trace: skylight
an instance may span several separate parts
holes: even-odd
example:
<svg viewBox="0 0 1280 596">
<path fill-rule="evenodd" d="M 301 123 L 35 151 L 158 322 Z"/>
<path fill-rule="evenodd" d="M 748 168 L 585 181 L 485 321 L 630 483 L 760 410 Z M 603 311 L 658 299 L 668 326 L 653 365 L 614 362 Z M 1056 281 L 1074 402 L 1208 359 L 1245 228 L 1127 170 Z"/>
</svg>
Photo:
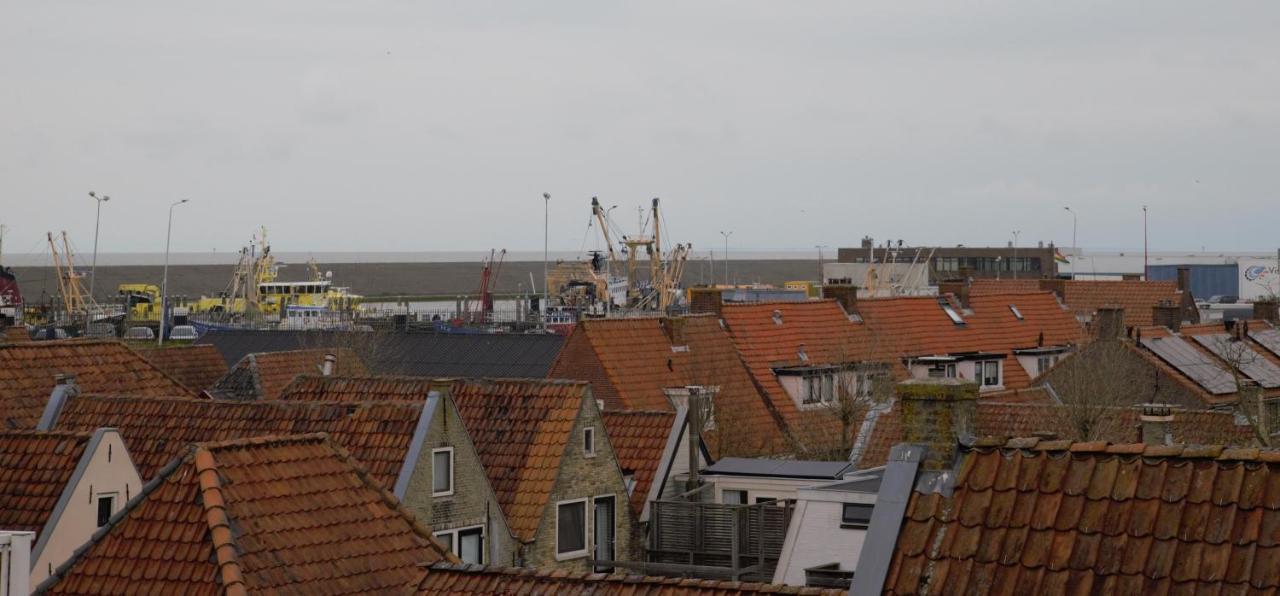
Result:
<svg viewBox="0 0 1280 596">
<path fill-rule="evenodd" d="M 1024 320 L 1024 316 L 1022 314 L 1016 306 L 1010 303 L 1009 308 L 1014 316 L 1019 320 Z"/>
<path fill-rule="evenodd" d="M 948 303 L 940 299 L 939 303 L 941 307 L 953 323 L 957 325 L 964 325 L 965 323 L 963 319 L 957 311 Z"/>
</svg>

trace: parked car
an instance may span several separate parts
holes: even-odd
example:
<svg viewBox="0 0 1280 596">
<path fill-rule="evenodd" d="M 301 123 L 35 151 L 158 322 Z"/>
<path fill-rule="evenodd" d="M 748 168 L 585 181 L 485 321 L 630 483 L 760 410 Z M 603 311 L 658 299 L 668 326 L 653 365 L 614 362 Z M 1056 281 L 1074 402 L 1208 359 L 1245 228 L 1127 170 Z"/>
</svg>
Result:
<svg viewBox="0 0 1280 596">
<path fill-rule="evenodd" d="M 198 334 L 193 326 L 189 325 L 180 325 L 173 327 L 169 334 L 168 339 L 172 341 L 193 341 L 198 339 Z"/>
<path fill-rule="evenodd" d="M 156 337 L 155 332 L 149 327 L 136 326 L 128 329 L 124 335 L 124 339 L 133 340 L 154 340 Z"/>
</svg>

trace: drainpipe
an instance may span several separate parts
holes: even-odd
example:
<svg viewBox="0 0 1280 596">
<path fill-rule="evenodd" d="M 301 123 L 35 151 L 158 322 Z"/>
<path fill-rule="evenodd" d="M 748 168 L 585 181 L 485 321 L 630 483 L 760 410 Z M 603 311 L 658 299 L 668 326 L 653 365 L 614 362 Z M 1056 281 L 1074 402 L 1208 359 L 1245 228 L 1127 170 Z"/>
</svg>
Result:
<svg viewBox="0 0 1280 596">
<path fill-rule="evenodd" d="M 688 392 L 688 413 L 687 417 L 688 455 L 689 476 L 687 482 L 687 491 L 693 491 L 699 487 L 699 467 L 700 463 L 698 453 L 701 442 L 702 418 L 701 396 L 702 386 L 690 386 L 686 388 Z"/>
</svg>

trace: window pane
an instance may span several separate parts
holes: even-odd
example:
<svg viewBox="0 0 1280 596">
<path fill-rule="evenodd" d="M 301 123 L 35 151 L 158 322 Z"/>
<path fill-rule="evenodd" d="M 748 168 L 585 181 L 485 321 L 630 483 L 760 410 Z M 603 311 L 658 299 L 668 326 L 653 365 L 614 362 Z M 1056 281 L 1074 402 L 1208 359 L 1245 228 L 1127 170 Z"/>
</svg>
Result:
<svg viewBox="0 0 1280 596">
<path fill-rule="evenodd" d="M 448 552 L 454 552 L 454 548 L 453 539 L 454 535 L 451 533 L 443 533 L 435 535 L 437 539 L 441 541 L 445 548 Z"/>
<path fill-rule="evenodd" d="M 584 443 L 584 453 L 589 455 L 594 454 L 595 450 L 594 439 L 594 428 L 589 427 L 584 429 L 583 437 Z"/>
<path fill-rule="evenodd" d="M 736 505 L 746 504 L 747 500 L 747 495 L 746 491 L 736 490 L 724 490 L 722 493 L 723 504 Z"/>
<path fill-rule="evenodd" d="M 458 555 L 464 563 L 475 564 L 483 564 L 483 540 L 481 527 L 473 529 L 458 532 L 459 550 Z"/>
<path fill-rule="evenodd" d="M 114 496 L 107 496 L 98 498 L 97 526 L 101 527 L 107 524 L 113 511 L 114 505 Z"/>
<path fill-rule="evenodd" d="M 843 504 L 842 519 L 843 524 L 865 526 L 869 524 L 874 506 L 865 504 L 853 504 L 847 503 Z"/>
<path fill-rule="evenodd" d="M 567 553 L 586 549 L 585 538 L 585 503 L 579 502 L 575 503 L 563 504 L 558 507 L 557 542 L 557 553 Z"/>
<path fill-rule="evenodd" d="M 433 466 L 433 492 L 437 493 L 448 492 L 452 490 L 451 484 L 452 480 L 451 468 L 452 464 L 452 451 L 442 451 L 434 453 Z"/>
</svg>

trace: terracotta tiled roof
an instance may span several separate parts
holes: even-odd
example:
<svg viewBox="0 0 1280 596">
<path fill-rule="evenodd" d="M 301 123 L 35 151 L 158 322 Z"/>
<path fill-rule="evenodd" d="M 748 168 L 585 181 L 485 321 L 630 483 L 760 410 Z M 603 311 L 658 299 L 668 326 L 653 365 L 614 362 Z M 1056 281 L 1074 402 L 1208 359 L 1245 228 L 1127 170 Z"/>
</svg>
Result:
<svg viewBox="0 0 1280 596">
<path fill-rule="evenodd" d="M 1183 298 L 1182 292 L 1178 290 L 1176 281 L 1039 280 L 1008 280 L 974 279 L 970 287 L 970 295 L 975 296 L 1022 291 L 1030 289 L 1060 288 L 1062 301 L 1074 314 L 1085 320 L 1091 319 L 1100 307 L 1119 307 L 1124 309 L 1126 325 L 1153 325 L 1153 308 L 1163 302 L 1181 306 Z M 1035 283 L 1037 287 L 1027 287 Z"/>
<path fill-rule="evenodd" d="M 0 431 L 0 530 L 34 531 L 39 535 L 83 455 L 92 433 L 17 431 Z"/>
<path fill-rule="evenodd" d="M 319 373 L 326 354 L 333 354 L 338 358 L 332 374 L 354 376 L 363 376 L 369 373 L 356 353 L 347 348 L 322 348 L 276 352 L 256 353 L 247 355 L 213 386 L 211 393 L 220 398 L 242 400 L 260 399 L 265 400 L 277 399 L 285 388 L 299 375 Z"/>
<path fill-rule="evenodd" d="M 1135 407 L 1121 407 L 1107 408 L 1108 415 L 1073 417 L 1068 406 L 1027 403 L 1010 403 L 988 402 L 984 398 L 977 403 L 976 436 L 990 438 L 1026 437 L 1045 432 L 1064 438 L 1078 437 L 1081 431 L 1071 426 L 1080 420 L 1091 420 L 1095 426 L 1091 429 L 1099 438 L 1117 442 L 1140 441 L 1140 409 Z M 1174 409 L 1170 427 L 1173 443 L 1200 445 L 1208 444 L 1253 445 L 1256 437 L 1251 426 L 1236 424 L 1234 414 L 1227 412 Z M 856 466 L 861 469 L 884 465 L 891 446 L 902 441 L 902 428 L 899 410 L 895 407 L 877 418 L 864 454 Z"/>
<path fill-rule="evenodd" d="M 425 572 L 420 565 L 449 559 L 438 542 L 347 454 L 321 434 L 200 444 L 160 474 L 107 528 L 42 586 L 54 594 L 105 593 L 243 594 L 252 593 L 340 594 L 407 592 L 420 582 Z"/>
<path fill-rule="evenodd" d="M 571 430 L 589 392 L 587 382 L 509 379 L 505 380 L 470 379 L 455 381 L 449 390 L 470 435 L 513 534 L 526 542 L 533 539 L 559 472 L 561 459 L 571 439 Z"/>
<path fill-rule="evenodd" d="M 735 430 L 734 444 L 719 440 L 713 430 L 705 439 L 717 457 L 722 444 L 738 456 L 781 452 L 788 447 L 775 419 L 739 358 L 733 342 L 715 318 L 707 316 L 686 317 L 584 320 L 577 325 L 551 369 L 549 377 L 577 379 L 592 382 L 593 396 L 604 402 L 606 410 L 670 411 L 673 407 L 664 390 L 692 385 L 716 386 L 720 388 L 714 399 L 716 410 Z"/>
<path fill-rule="evenodd" d="M 210 400 L 92 396 L 81 395 L 68 400 L 55 423 L 57 429 L 87 431 L 102 427 L 118 428 L 143 479 L 149 479 L 191 443 L 276 435 L 326 432 L 368 468 L 375 479 L 389 487 L 393 486 L 409 448 L 422 408 L 421 404 L 398 402 L 363 403 L 245 402 Z"/>
<path fill-rule="evenodd" d="M 1084 338 L 1083 328 L 1070 312 L 1064 309 L 1051 292 L 989 294 L 971 297 L 969 312 L 956 308 L 964 321 L 963 326 L 953 323 L 936 297 L 904 297 L 861 300 L 858 307 L 859 313 L 875 337 L 893 338 L 883 344 L 903 357 L 942 355 L 972 352 L 1004 353 L 1004 386 L 1012 390 L 1030 386 L 1031 378 L 1012 353 L 1016 349 L 1042 346 L 1061 346 L 1078 343 Z M 1023 318 L 1018 318 L 1011 307 L 1015 307 Z"/>
<path fill-rule="evenodd" d="M 284 401 L 335 402 L 396 401 L 424 402 L 432 388 L 438 386 L 448 387 L 452 380 L 440 381 L 426 377 L 378 376 L 337 376 L 303 375 L 296 378 L 281 394 L 280 399 Z"/>
<path fill-rule="evenodd" d="M 75 375 L 77 384 L 82 391 L 127 393 L 133 395 L 156 396 L 160 395 L 194 397 L 193 393 L 124 344 L 117 341 L 89 340 L 47 341 L 0 346 L 0 428 L 34 428 L 38 422 L 59 374 Z"/>
<path fill-rule="evenodd" d="M 1280 452 L 1214 447 L 1192 448 L 1028 440 L 1009 441 L 1004 448 L 975 448 L 966 453 L 951 496 L 914 492 L 910 498 L 883 589 L 890 594 L 946 593 L 1041 594 L 1275 593 L 1280 585 L 1280 544 L 1274 528 L 1280 527 Z"/>
<path fill-rule="evenodd" d="M 25 327 L 19 326 L 11 326 L 5 328 L 0 336 L 0 344 L 8 344 L 27 343 L 32 341 L 29 333 Z"/>
<path fill-rule="evenodd" d="M 676 416 L 674 412 L 639 412 L 605 411 L 603 417 L 609 439 L 622 470 L 632 475 L 635 484 L 630 500 L 634 511 L 638 516 L 643 509 L 661 462 Z"/>
<path fill-rule="evenodd" d="M 1041 283 L 1039 279 L 995 279 L 977 278 L 970 281 L 970 296 L 982 296 L 991 294 L 1024 293 L 1041 291 Z"/>
<path fill-rule="evenodd" d="M 790 433 L 806 445 L 818 448 L 829 446 L 842 435 L 840 423 L 830 410 L 821 407 L 802 410 L 781 385 L 775 373 L 775 368 L 808 365 L 826 365 L 885 360 L 885 355 L 894 352 L 884 344 L 893 343 L 893 338 L 883 337 L 884 345 L 876 341 L 863 325 L 853 323 L 841 306 L 832 299 L 800 302 L 774 302 L 722 305 L 722 315 L 731 336 L 756 385 L 766 396 L 770 405 L 784 421 Z M 901 366 L 890 357 L 889 362 L 899 370 Z M 808 360 L 802 360 L 799 354 L 802 348 Z"/>
<path fill-rule="evenodd" d="M 141 355 L 158 368 L 180 382 L 191 391 L 198 393 L 208 389 L 229 372 L 229 368 L 215 347 L 211 345 L 176 345 L 162 348 L 149 347 L 137 350 Z"/>
<path fill-rule="evenodd" d="M 592 574 L 540 569 L 488 567 L 442 563 L 430 565 L 426 576 L 419 586 L 419 595 L 448 594 L 538 594 L 583 595 L 672 596 L 686 595 L 733 596 L 747 594 L 794 594 L 806 596 L 835 596 L 847 593 L 842 590 L 782 586 L 756 583 L 640 576 L 619 574 Z"/>
<path fill-rule="evenodd" d="M 1044 387 L 1029 387 L 1029 388 L 1000 390 L 982 394 L 982 401 L 989 403 L 1035 403 L 1049 405 L 1057 403 Z"/>
</svg>

